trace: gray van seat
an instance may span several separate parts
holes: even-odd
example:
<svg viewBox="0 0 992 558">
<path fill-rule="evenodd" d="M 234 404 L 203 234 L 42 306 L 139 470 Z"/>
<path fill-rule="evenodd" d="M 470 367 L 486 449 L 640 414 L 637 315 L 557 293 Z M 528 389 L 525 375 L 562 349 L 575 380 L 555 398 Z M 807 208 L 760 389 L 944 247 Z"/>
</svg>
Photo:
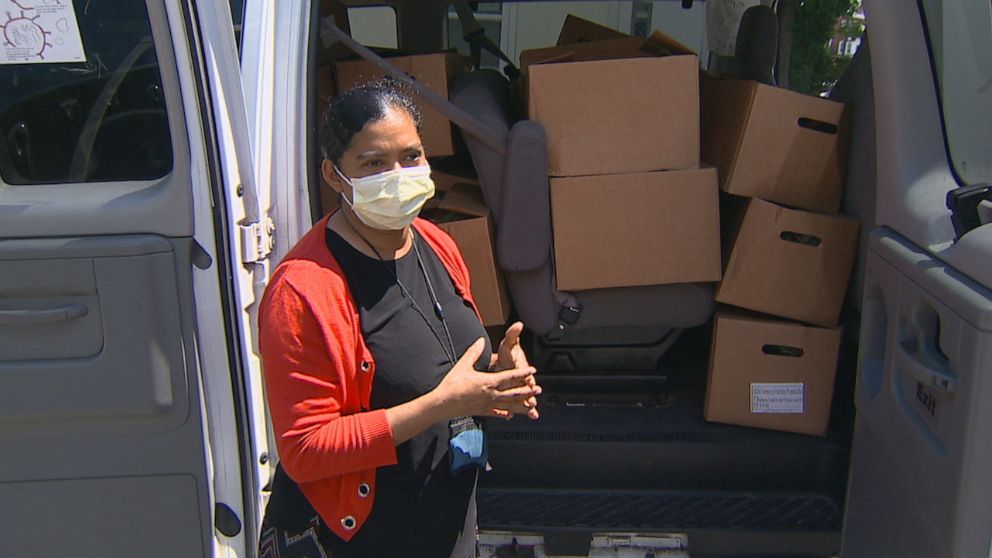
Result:
<svg viewBox="0 0 992 558">
<path fill-rule="evenodd" d="M 506 156 L 501 155 L 467 133 L 463 134 L 478 174 L 484 197 L 493 217 L 497 260 L 505 273 L 511 296 L 522 321 L 537 335 L 564 339 L 570 331 L 598 328 L 650 328 L 661 332 L 704 324 L 712 314 L 714 305 L 712 284 L 681 284 L 603 289 L 565 293 L 556 290 L 552 257 L 552 236 L 546 139 L 543 127 L 533 120 L 514 121 L 507 80 L 494 71 L 482 70 L 458 75 L 449 88 L 449 100 L 485 123 L 509 134 Z"/>
</svg>

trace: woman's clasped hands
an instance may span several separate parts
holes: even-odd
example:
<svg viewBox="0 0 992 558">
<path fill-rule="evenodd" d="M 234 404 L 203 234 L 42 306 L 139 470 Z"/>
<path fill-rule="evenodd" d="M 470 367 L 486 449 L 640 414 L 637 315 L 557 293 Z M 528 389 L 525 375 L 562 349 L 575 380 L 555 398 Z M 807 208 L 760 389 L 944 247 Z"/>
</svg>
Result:
<svg viewBox="0 0 992 558">
<path fill-rule="evenodd" d="M 451 416 L 491 416 L 509 419 L 518 414 L 523 414 L 534 420 L 539 418 L 536 398 L 543 390 L 535 381 L 536 369 L 529 364 L 518 340 L 524 325 L 518 321 L 509 327 L 490 366 L 493 372 L 479 372 L 473 367 L 482 354 L 485 347 L 485 340 L 480 338 L 467 349 L 455 365 L 435 389 L 436 394 Z"/>
</svg>

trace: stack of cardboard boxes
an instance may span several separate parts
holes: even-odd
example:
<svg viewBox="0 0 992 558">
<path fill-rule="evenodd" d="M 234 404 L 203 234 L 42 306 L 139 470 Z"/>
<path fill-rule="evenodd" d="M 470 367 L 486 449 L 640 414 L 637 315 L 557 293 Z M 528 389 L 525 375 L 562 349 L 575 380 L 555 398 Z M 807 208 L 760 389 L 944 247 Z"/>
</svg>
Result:
<svg viewBox="0 0 992 558">
<path fill-rule="evenodd" d="M 699 106 L 698 58 L 658 35 L 647 40 L 618 34 L 571 16 L 566 22 L 557 46 L 522 52 L 527 116 L 543 125 L 548 137 L 551 204 L 557 289 L 567 291 L 673 283 L 715 281 L 720 278 L 718 196 L 715 169 L 699 167 Z"/>
<path fill-rule="evenodd" d="M 522 52 L 521 109 L 544 126 L 548 138 L 550 189 L 557 289 L 568 291 L 688 282 L 720 282 L 706 398 L 705 418 L 713 421 L 821 435 L 826 432 L 841 333 L 836 326 L 856 248 L 859 223 L 838 215 L 846 157 L 844 105 L 756 83 L 702 76 L 694 53 L 660 33 L 641 40 L 569 15 L 556 46 Z M 448 119 L 423 102 L 424 138 L 440 195 L 424 213 L 452 235 L 469 265 L 475 295 L 487 327 L 506 323 L 510 312 L 509 297 L 493 252 L 491 219 L 471 173 L 441 163 L 459 160 L 460 144 Z M 451 53 L 393 57 L 389 61 L 445 97 L 449 80 L 462 68 L 462 59 Z M 334 68 L 338 92 L 383 75 L 380 69 L 365 61 L 339 61 Z"/>
<path fill-rule="evenodd" d="M 715 321 L 704 417 L 713 421 L 821 435 L 827 430 L 841 332 L 837 323 L 857 245 L 859 221 L 838 215 L 846 160 L 844 105 L 749 81 L 705 78 L 701 81 L 703 160 L 717 167 L 723 193 L 724 276 L 716 292 L 717 301 L 726 305 L 718 311 Z"/>
</svg>

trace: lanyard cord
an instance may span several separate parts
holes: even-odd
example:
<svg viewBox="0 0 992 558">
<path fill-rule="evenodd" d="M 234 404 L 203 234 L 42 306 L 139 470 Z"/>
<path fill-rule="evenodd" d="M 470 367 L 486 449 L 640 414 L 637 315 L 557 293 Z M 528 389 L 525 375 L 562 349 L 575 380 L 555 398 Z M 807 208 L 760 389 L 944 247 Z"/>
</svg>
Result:
<svg viewBox="0 0 992 558">
<path fill-rule="evenodd" d="M 356 230 L 354 231 L 372 251 L 383 266 L 392 276 L 402 295 L 410 301 L 412 307 L 423 320 L 434 335 L 451 366 L 455 364 L 457 355 L 449 329 L 447 325 L 443 309 L 431 282 L 429 277 L 418 246 L 418 237 L 415 230 L 411 228 L 413 246 L 419 267 L 424 278 L 433 306 L 435 314 L 441 322 L 448 344 L 446 345 L 438 333 L 407 288 L 403 285 L 394 269 L 389 266 L 373 245 Z"/>
<path fill-rule="evenodd" d="M 451 350 L 451 355 L 448 362 L 453 366 L 457 357 L 450 331 L 447 325 L 443 308 L 434 289 L 420 252 L 416 233 L 414 233 L 413 247 L 416 254 L 417 260 L 428 288 L 428 291 L 433 303 L 435 314 L 441 322 L 449 346 Z M 397 284 L 399 284 L 398 276 L 397 278 Z M 431 327 L 432 331 L 435 328 Z"/>
</svg>

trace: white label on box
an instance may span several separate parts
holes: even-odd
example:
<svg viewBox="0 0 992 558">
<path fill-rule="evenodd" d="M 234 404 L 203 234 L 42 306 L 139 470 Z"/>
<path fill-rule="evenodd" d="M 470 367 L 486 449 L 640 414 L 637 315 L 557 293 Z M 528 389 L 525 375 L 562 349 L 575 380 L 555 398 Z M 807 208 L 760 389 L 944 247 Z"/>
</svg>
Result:
<svg viewBox="0 0 992 558">
<path fill-rule="evenodd" d="M 0 28 L 3 38 L 0 48 L 0 64 L 72 63 L 87 62 L 72 1 L 35 0 L 0 0 Z"/>
<path fill-rule="evenodd" d="M 751 413 L 787 413 L 800 414 L 804 412 L 804 383 L 751 383 Z"/>
</svg>

